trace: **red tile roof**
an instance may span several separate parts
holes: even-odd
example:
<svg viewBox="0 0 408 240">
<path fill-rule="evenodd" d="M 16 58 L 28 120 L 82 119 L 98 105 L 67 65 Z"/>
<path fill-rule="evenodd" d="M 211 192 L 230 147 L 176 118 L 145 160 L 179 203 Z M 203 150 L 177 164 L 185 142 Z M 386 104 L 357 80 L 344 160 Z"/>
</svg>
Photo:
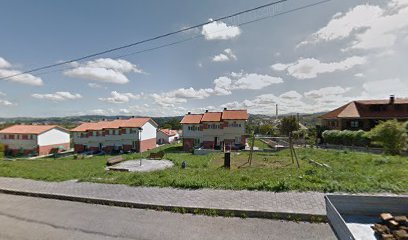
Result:
<svg viewBox="0 0 408 240">
<path fill-rule="evenodd" d="M 249 116 L 247 112 L 247 110 L 224 110 L 222 115 L 222 119 L 225 120 L 248 120 Z"/>
<path fill-rule="evenodd" d="M 200 123 L 203 116 L 203 114 L 188 114 L 184 116 L 180 123 L 183 124 L 198 124 Z"/>
<path fill-rule="evenodd" d="M 225 110 L 222 112 L 207 112 L 203 114 L 186 114 L 180 123 L 183 124 L 198 124 L 202 122 L 220 122 L 223 120 L 248 120 L 249 116 L 249 115 L 246 110 Z"/>
<path fill-rule="evenodd" d="M 146 124 L 147 122 L 152 121 L 157 127 L 157 124 L 150 118 L 132 118 L 128 119 L 119 119 L 111 121 L 104 121 L 96 122 L 84 123 L 73 129 L 71 131 L 75 132 L 79 132 L 93 130 L 111 129 L 126 128 L 139 128 Z"/>
<path fill-rule="evenodd" d="M 395 99 L 393 104 L 390 103 L 390 100 L 364 100 L 354 101 L 347 104 L 338 108 L 319 117 L 323 119 L 346 118 L 408 118 L 408 99 Z M 377 111 L 372 108 L 382 108 Z"/>
<path fill-rule="evenodd" d="M 14 125 L 0 131 L 0 133 L 9 134 L 40 134 L 54 128 L 58 128 L 64 131 L 70 132 L 69 131 L 63 128 L 56 125 Z"/>
<path fill-rule="evenodd" d="M 160 131 L 169 136 L 173 136 L 177 134 L 178 133 L 177 130 L 164 129 L 160 129 Z"/>
<path fill-rule="evenodd" d="M 206 112 L 203 116 L 201 120 L 201 122 L 220 122 L 221 120 L 222 112 Z"/>
</svg>

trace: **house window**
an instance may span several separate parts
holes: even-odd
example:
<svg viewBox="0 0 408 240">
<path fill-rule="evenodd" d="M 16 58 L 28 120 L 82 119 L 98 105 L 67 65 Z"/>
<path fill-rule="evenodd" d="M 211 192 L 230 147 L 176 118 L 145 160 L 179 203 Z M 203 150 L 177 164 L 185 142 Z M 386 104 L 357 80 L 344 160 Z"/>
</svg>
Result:
<svg viewBox="0 0 408 240">
<path fill-rule="evenodd" d="M 350 126 L 354 128 L 356 128 L 360 125 L 359 124 L 358 120 L 354 120 L 350 122 Z"/>
</svg>

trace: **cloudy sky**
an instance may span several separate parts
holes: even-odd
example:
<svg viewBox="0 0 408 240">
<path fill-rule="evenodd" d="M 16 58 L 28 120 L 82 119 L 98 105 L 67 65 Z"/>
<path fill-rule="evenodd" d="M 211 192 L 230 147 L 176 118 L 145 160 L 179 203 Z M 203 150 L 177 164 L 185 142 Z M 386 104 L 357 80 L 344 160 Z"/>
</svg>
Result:
<svg viewBox="0 0 408 240">
<path fill-rule="evenodd" d="M 394 93 L 397 97 L 408 97 L 408 0 L 369 1 L 357 0 L 332 0 L 308 7 L 320 0 L 288 0 L 287 2 L 221 21 L 214 21 L 204 26 L 169 37 L 71 64 L 11 78 L 0 80 L 0 117 L 31 116 L 39 117 L 81 115 L 87 114 L 167 116 L 182 115 L 188 111 L 219 110 L 225 107 L 236 109 L 245 108 L 251 113 L 274 114 L 275 104 L 279 104 L 282 113 L 309 113 L 329 110 L 355 99 L 382 99 Z M 100 1 L 95 0 L 79 1 L 36 1 L 2 0 L 0 11 L 0 78 L 16 74 L 33 68 L 68 60 L 181 29 L 270 2 L 265 0 L 153 1 Z"/>
</svg>

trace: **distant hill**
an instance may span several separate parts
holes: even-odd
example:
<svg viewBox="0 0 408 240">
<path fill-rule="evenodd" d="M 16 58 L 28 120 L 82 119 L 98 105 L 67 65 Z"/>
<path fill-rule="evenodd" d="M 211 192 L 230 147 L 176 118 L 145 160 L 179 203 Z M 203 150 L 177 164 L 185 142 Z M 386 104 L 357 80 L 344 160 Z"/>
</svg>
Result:
<svg viewBox="0 0 408 240">
<path fill-rule="evenodd" d="M 0 129 L 15 124 L 55 124 L 69 129 L 73 128 L 77 126 L 83 122 L 100 121 L 104 119 L 109 120 L 113 120 L 119 118 L 128 118 L 131 116 L 125 116 L 121 115 L 115 116 L 87 115 L 82 116 L 55 117 L 45 118 L 26 117 L 6 118 L 0 118 Z M 180 122 L 183 116 L 176 116 L 172 117 L 153 117 L 153 120 L 159 124 L 159 127 L 167 127 L 175 129 L 180 129 Z M 249 121 L 253 124 L 261 125 L 271 123 L 275 118 L 275 116 L 266 115 L 260 114 L 250 114 Z M 313 114 L 299 114 L 300 120 L 301 123 L 308 127 L 314 127 L 317 123 L 317 117 L 324 113 L 315 113 Z M 292 115 L 297 115 L 295 114 L 285 114 L 278 117 L 280 118 Z M 134 116 L 137 117 L 144 117 L 142 116 Z"/>
</svg>

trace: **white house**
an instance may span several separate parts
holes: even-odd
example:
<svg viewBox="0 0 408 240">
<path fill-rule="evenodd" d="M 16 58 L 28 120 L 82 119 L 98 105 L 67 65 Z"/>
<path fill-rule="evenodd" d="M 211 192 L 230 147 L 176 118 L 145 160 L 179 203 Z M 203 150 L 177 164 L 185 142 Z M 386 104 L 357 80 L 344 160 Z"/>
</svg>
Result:
<svg viewBox="0 0 408 240">
<path fill-rule="evenodd" d="M 23 155 L 45 155 L 57 152 L 62 150 L 66 150 L 70 149 L 70 137 L 69 130 L 63 128 L 55 125 L 14 125 L 0 131 L 0 143 L 4 144 L 6 148 L 6 152 L 12 155 L 22 154 Z"/>
<path fill-rule="evenodd" d="M 143 152 L 156 147 L 156 134 L 158 125 L 150 118 L 132 118 L 128 119 L 119 119 L 111 121 L 105 121 L 84 123 L 77 127 L 71 130 L 73 138 L 75 152 L 94 151 L 102 150 L 108 153 L 121 150 L 126 151 L 130 151 Z"/>
<path fill-rule="evenodd" d="M 159 129 L 157 133 L 157 143 L 160 144 L 167 144 L 172 143 L 179 140 L 180 138 L 179 132 L 177 130 L 163 129 Z"/>
<path fill-rule="evenodd" d="M 246 132 L 246 123 L 248 119 L 248 115 L 247 110 L 228 110 L 225 108 L 223 112 L 209 112 L 207 111 L 203 114 L 194 114 L 188 113 L 181 121 L 183 133 L 183 149 L 186 151 L 190 151 L 195 147 L 202 147 L 208 149 L 220 149 L 225 146 L 226 148 L 237 149 L 245 146 L 247 137 Z"/>
</svg>

